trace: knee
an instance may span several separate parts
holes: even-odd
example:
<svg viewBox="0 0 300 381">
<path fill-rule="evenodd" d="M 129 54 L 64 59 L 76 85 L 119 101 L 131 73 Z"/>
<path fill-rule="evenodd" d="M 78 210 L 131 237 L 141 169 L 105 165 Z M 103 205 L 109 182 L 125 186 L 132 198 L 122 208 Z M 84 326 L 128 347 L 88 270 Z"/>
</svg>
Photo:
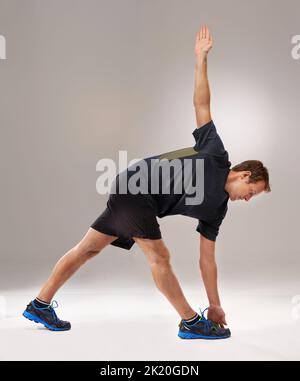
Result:
<svg viewBox="0 0 300 381">
<path fill-rule="evenodd" d="M 75 251 L 79 259 L 86 261 L 92 258 L 98 254 L 99 254 L 100 250 L 94 247 L 82 244 L 79 242 L 74 248 Z"/>
<path fill-rule="evenodd" d="M 171 266 L 170 261 L 170 255 L 168 250 L 166 249 L 162 249 L 164 250 L 157 251 L 153 251 L 148 253 L 147 256 L 150 266 L 169 267 Z"/>
<path fill-rule="evenodd" d="M 142 250 L 146 257 L 148 262 L 151 267 L 170 267 L 170 254 L 168 249 L 162 239 L 157 240 L 145 239 L 134 237 L 134 239 Z"/>
</svg>

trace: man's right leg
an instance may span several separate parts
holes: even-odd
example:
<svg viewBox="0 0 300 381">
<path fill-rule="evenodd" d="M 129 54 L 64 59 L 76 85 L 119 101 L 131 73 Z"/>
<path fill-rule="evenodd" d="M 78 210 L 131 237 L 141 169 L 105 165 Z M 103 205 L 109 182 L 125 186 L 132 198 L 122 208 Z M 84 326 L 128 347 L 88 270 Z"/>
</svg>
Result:
<svg viewBox="0 0 300 381">
<path fill-rule="evenodd" d="M 90 228 L 80 242 L 67 252 L 56 264 L 49 278 L 41 290 L 37 298 L 45 302 L 50 303 L 57 290 L 87 261 L 99 253 L 102 249 L 113 241 L 119 237 L 104 234 L 99 232 L 92 228 Z"/>
<path fill-rule="evenodd" d="M 60 320 L 57 316 L 54 310 L 55 306 L 52 302 L 50 305 L 51 300 L 56 292 L 81 266 L 89 259 L 96 255 L 106 246 L 117 238 L 117 237 L 104 234 L 99 232 L 92 228 L 90 228 L 81 241 L 64 255 L 56 264 L 49 278 L 36 299 L 28 304 L 23 314 L 24 317 L 37 323 L 41 323 L 47 328 L 54 331 L 66 331 L 71 329 L 71 324 L 67 321 Z"/>
<path fill-rule="evenodd" d="M 183 320 L 189 320 L 197 314 L 191 307 L 187 301 L 176 277 L 172 269 L 170 262 L 170 256 L 169 251 L 162 239 L 155 240 L 133 237 L 133 238 L 145 254 L 149 263 L 153 278 L 158 288 L 174 307 Z"/>
</svg>

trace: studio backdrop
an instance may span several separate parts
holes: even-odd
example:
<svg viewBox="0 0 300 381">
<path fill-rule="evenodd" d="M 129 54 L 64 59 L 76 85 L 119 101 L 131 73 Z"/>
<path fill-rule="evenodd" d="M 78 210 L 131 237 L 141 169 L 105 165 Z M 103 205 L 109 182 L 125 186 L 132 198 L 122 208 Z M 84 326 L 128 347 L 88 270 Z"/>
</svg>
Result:
<svg viewBox="0 0 300 381">
<path fill-rule="evenodd" d="M 31 288 L 37 291 L 57 260 L 83 237 L 90 225 L 105 208 L 109 194 L 99 194 L 96 186 L 100 173 L 97 169 L 98 160 L 111 159 L 118 165 L 121 150 L 126 152 L 129 161 L 194 145 L 192 131 L 197 127 L 193 103 L 195 57 L 194 52 L 195 35 L 201 24 L 206 23 L 213 32 L 214 45 L 208 59 L 212 117 L 233 165 L 252 159 L 261 160 L 269 170 L 272 193 L 259 195 L 249 202 L 228 202 L 229 209 L 217 239 L 216 252 L 221 282 L 230 282 L 237 287 L 247 281 L 255 287 L 292 285 L 286 300 L 292 310 L 291 298 L 300 293 L 299 276 L 299 172 L 300 152 L 299 148 L 300 28 L 299 23 L 300 3 L 295 0 L 280 2 L 269 0 L 242 1 L 156 0 L 50 0 L 0 0 L 0 119 L 1 135 L 0 161 L 1 187 L 0 296 L 10 290 Z M 66 287 L 78 286 L 87 287 L 94 282 L 123 288 L 153 282 L 144 255 L 136 244 L 129 252 L 110 245 L 77 274 Z M 196 231 L 197 221 L 182 215 L 159 219 L 160 227 L 179 278 L 188 285 L 199 283 L 199 235 Z"/>
</svg>

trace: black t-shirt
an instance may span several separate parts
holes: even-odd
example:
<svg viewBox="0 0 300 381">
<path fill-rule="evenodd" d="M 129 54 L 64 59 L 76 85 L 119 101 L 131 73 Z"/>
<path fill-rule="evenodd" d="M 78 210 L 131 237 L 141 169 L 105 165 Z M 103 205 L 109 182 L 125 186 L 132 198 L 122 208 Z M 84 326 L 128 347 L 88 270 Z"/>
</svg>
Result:
<svg viewBox="0 0 300 381">
<path fill-rule="evenodd" d="M 126 173 L 126 184 L 136 184 L 135 192 L 130 188 L 132 193 L 141 193 L 149 200 L 159 218 L 172 215 L 183 215 L 198 219 L 196 230 L 209 240 L 215 241 L 219 232 L 219 228 L 227 212 L 229 195 L 224 188 L 230 169 L 231 164 L 221 139 L 212 120 L 201 128 L 196 128 L 192 133 L 195 140 L 194 146 L 146 158 L 130 166 L 123 172 L 118 175 L 119 181 Z"/>
</svg>

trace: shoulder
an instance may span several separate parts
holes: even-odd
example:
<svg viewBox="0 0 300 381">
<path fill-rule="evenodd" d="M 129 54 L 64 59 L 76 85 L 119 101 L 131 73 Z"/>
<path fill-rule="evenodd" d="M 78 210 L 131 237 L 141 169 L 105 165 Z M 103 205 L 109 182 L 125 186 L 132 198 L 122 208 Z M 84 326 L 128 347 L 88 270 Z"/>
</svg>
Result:
<svg viewBox="0 0 300 381">
<path fill-rule="evenodd" d="M 214 123 L 212 119 L 211 121 L 207 123 L 201 127 L 196 128 L 192 133 L 194 137 L 196 142 L 200 139 L 207 137 L 208 137 L 208 135 L 216 132 L 216 128 Z"/>
</svg>

